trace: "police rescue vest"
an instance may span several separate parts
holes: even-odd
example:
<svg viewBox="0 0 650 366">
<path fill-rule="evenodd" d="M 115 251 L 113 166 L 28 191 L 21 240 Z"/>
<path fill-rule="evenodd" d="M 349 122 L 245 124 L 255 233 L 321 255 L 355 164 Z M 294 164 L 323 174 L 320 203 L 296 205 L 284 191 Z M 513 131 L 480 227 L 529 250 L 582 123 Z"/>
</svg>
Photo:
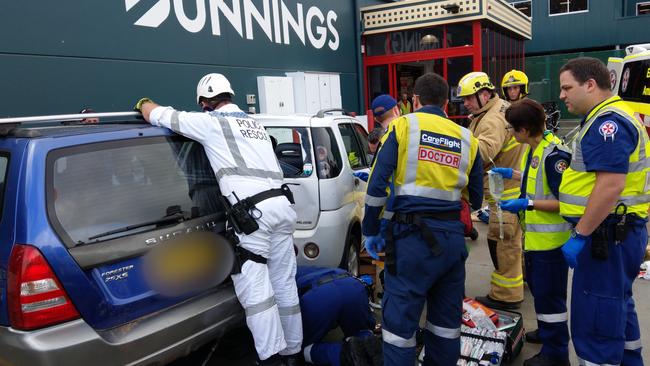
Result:
<svg viewBox="0 0 650 366">
<path fill-rule="evenodd" d="M 648 136 L 639 121 L 634 117 L 634 113 L 628 105 L 617 96 L 613 96 L 601 103 L 587 116 L 586 121 L 573 143 L 573 153 L 570 167 L 564 172 L 560 188 L 560 215 L 568 217 L 581 217 L 584 213 L 590 195 L 599 193 L 593 191 L 596 179 L 596 172 L 587 172 L 584 162 L 582 153 L 581 142 L 591 126 L 598 117 L 611 113 L 615 113 L 626 119 L 636 128 L 638 136 L 636 147 L 629 159 L 629 168 L 625 182 L 625 186 L 617 204 L 624 203 L 627 207 L 627 213 L 634 213 L 644 218 L 648 216 L 650 183 L 650 168 L 649 141 Z M 616 205 L 615 204 L 610 213 L 614 213 Z"/>
<path fill-rule="evenodd" d="M 537 210 L 523 211 L 524 217 L 523 222 L 525 233 L 525 249 L 535 251 L 555 249 L 563 245 L 570 238 L 571 225 L 567 222 L 556 212 L 549 212 Z M 556 198 L 552 193 L 547 180 L 545 162 L 549 154 L 557 148 L 564 151 L 568 150 L 562 144 L 561 140 L 552 134 L 547 134 L 533 151 L 526 181 L 526 198 L 533 200 L 555 200 Z M 525 171 L 527 163 L 527 154 L 523 155 L 521 163 L 521 172 Z"/>
<path fill-rule="evenodd" d="M 394 174 L 395 196 L 410 195 L 448 201 L 459 201 L 468 183 L 470 170 L 474 163 L 478 149 L 478 140 L 472 136 L 469 130 L 445 118 L 430 113 L 413 113 L 402 117 L 394 125 L 394 129 L 398 143 L 398 163 Z"/>
</svg>

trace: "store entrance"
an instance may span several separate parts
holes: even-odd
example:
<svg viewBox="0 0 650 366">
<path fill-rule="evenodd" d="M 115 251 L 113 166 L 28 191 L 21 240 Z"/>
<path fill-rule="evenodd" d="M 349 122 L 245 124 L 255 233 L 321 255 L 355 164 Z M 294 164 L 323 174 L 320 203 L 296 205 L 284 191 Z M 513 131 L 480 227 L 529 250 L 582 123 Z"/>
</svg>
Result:
<svg viewBox="0 0 650 366">
<path fill-rule="evenodd" d="M 433 60 L 401 63 L 396 65 L 396 76 L 395 85 L 397 85 L 397 98 L 403 113 L 408 113 L 413 112 L 412 105 L 412 99 L 414 83 L 417 78 L 427 73 L 433 72 L 444 76 L 443 63 L 442 59 Z"/>
</svg>

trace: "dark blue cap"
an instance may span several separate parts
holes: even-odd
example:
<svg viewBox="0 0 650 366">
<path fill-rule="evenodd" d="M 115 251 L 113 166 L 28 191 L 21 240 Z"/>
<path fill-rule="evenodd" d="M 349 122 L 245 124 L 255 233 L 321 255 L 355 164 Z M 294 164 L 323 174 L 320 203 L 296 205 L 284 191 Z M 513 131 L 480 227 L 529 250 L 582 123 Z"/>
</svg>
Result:
<svg viewBox="0 0 650 366">
<path fill-rule="evenodd" d="M 383 94 L 376 97 L 372 102 L 371 109 L 375 117 L 379 117 L 397 105 L 397 101 L 391 96 L 386 94 Z"/>
</svg>

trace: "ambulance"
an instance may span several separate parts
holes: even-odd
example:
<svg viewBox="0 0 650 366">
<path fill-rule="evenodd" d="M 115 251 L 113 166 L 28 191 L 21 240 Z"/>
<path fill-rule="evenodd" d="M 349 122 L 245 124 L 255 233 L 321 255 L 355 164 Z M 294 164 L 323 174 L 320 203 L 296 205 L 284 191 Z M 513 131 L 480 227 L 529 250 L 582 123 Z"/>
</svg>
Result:
<svg viewBox="0 0 650 366">
<path fill-rule="evenodd" d="M 626 56 L 622 58 L 609 57 L 608 62 L 608 66 L 612 87 L 612 91 L 617 94 L 631 106 L 635 111 L 636 116 L 641 120 L 646 127 L 646 129 L 650 134 L 650 43 L 646 44 L 632 45 L 626 47 Z"/>
</svg>

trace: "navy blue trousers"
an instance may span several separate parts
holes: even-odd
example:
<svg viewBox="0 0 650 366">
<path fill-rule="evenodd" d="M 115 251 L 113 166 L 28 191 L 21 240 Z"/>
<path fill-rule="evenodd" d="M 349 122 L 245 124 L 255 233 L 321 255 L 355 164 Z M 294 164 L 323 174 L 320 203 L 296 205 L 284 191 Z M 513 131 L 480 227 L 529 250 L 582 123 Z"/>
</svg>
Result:
<svg viewBox="0 0 650 366">
<path fill-rule="evenodd" d="M 385 290 L 382 302 L 383 312 L 383 329 L 384 365 L 389 366 L 413 366 L 416 356 L 416 344 L 415 335 L 426 299 L 427 315 L 426 331 L 424 335 L 425 351 L 424 365 L 455 366 L 460 354 L 460 325 L 465 277 L 465 261 L 468 255 L 464 240 L 462 224 L 458 221 L 426 220 L 426 225 L 433 233 L 443 251 L 442 255 L 434 256 L 429 244 L 423 239 L 420 229 L 413 225 L 392 223 L 395 242 L 396 275 L 385 271 Z"/>
<path fill-rule="evenodd" d="M 634 225 L 623 242 L 617 245 L 610 241 L 608 260 L 593 259 L 591 255 L 591 243 L 586 245 L 578 257 L 578 264 L 574 271 L 571 310 L 571 331 L 576 352 L 579 359 L 596 364 L 639 366 L 643 365 L 639 325 L 632 294 L 632 283 L 637 277 L 640 265 L 644 258 L 648 236 L 644 220 L 640 221 Z"/>
<path fill-rule="evenodd" d="M 534 298 L 534 304 L 537 317 L 538 331 L 542 344 L 541 353 L 549 357 L 559 359 L 568 359 L 568 353 L 569 333 L 568 329 L 567 296 L 568 267 L 560 248 L 544 251 L 525 251 L 526 271 L 526 277 L 529 288 Z"/>
</svg>

